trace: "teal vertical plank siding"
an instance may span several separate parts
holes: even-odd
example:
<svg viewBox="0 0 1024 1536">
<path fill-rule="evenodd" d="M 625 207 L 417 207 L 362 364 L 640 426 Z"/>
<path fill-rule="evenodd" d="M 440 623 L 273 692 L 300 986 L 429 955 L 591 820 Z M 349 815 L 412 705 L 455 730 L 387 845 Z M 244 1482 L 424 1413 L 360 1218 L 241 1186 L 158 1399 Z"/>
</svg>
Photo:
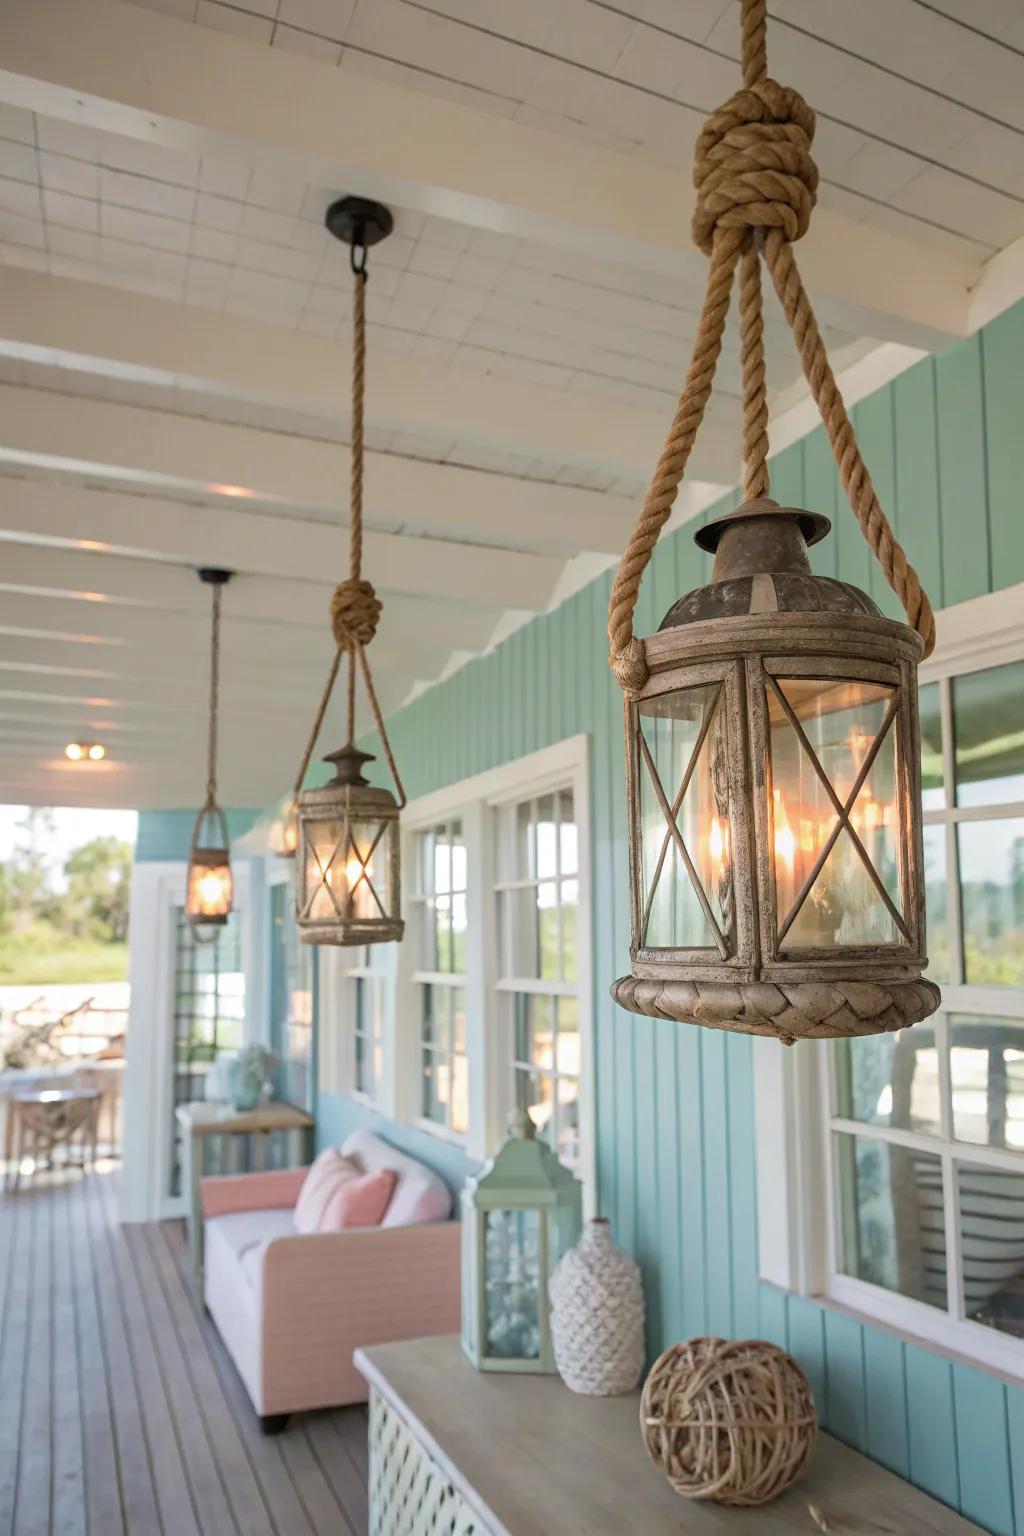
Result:
<svg viewBox="0 0 1024 1536">
<path fill-rule="evenodd" d="M 935 609 L 945 602 L 942 581 L 942 532 L 939 514 L 937 423 L 934 362 L 930 357 L 896 379 L 891 387 L 893 399 L 896 453 L 896 524 L 899 537 Z"/>
<path fill-rule="evenodd" d="M 1003 586 L 1024 580 L 1024 540 L 1021 536 L 1021 489 L 1024 484 L 1024 433 L 1021 429 L 1020 389 L 1024 342 L 1024 305 L 1018 305 L 987 327 L 981 334 L 982 380 L 992 584 Z M 972 521 L 973 509 L 963 509 L 968 522 Z"/>
<path fill-rule="evenodd" d="M 864 1450 L 867 1438 L 864 1343 L 862 1326 L 849 1316 L 834 1310 L 826 1310 L 824 1315 L 827 1364 L 827 1389 L 826 1418 L 831 1432 L 858 1450 Z"/>
<path fill-rule="evenodd" d="M 791 1350 L 810 1378 L 824 1426 L 993 1531 L 1024 1536 L 1024 1392 L 807 1299 L 787 1296 L 757 1279 L 757 1224 L 751 1043 L 744 1038 L 626 1015 L 611 1002 L 608 984 L 629 967 L 629 917 L 622 697 L 607 670 L 606 613 L 612 575 L 607 572 L 552 613 L 540 616 L 395 715 L 388 724 L 411 798 L 582 731 L 589 748 L 594 1077 L 598 1208 L 643 1264 L 648 1302 L 648 1349 L 652 1355 L 680 1338 L 707 1332 L 768 1337 Z M 938 360 L 925 360 L 855 408 L 863 450 L 883 504 L 936 607 L 1024 579 L 1024 520 L 1019 513 L 1024 456 L 1016 380 L 1024 357 L 1023 305 Z M 813 555 L 815 569 L 867 587 L 890 615 L 902 612 L 870 560 L 847 504 L 824 432 L 819 429 L 771 459 L 772 493 L 782 502 L 825 511 L 836 531 Z M 708 579 L 711 558 L 695 547 L 686 525 L 660 544 L 641 590 L 636 631 L 654 629 L 676 597 Z M 331 1140 L 353 1117 L 327 1095 L 321 1107 L 321 1136 Z M 395 1136 L 421 1153 L 432 1139 L 403 1127 Z M 732 492 L 698 521 L 736 504 Z M 449 1177 L 457 1177 L 458 1161 L 447 1152 Z"/>
<path fill-rule="evenodd" d="M 967 1366 L 953 1365 L 953 1384 L 960 1481 L 960 1498 L 962 1512 L 995 1536 L 1014 1536 L 1014 1510 L 1011 1472 L 1007 1455 L 1007 1429 L 999 1430 L 1006 1420 L 1006 1387 L 999 1381 Z"/>
<path fill-rule="evenodd" d="M 936 359 L 937 434 L 944 605 L 954 604 L 988 592 L 990 583 L 990 562 L 987 516 L 985 438 L 982 418 L 983 406 L 981 342 L 978 335 Z"/>
<path fill-rule="evenodd" d="M 852 414 L 859 446 L 882 507 L 899 537 L 897 502 L 893 397 L 891 388 L 884 388 L 857 404 Z M 839 534 L 839 564 L 843 577 L 868 592 L 886 615 L 895 618 L 904 617 L 900 602 L 889 586 L 879 564 L 866 542 L 845 492 L 840 490 L 837 508 L 837 530 Z"/>
<path fill-rule="evenodd" d="M 904 1345 L 890 1334 L 864 1329 L 865 1406 L 866 1412 L 866 1450 L 868 1455 L 903 1477 L 909 1476 L 910 1460 Z"/>
<path fill-rule="evenodd" d="M 960 1489 L 953 1391 L 953 1369 L 950 1363 L 938 1355 L 909 1344 L 905 1352 L 909 1430 L 910 1474 L 913 1481 L 946 1503 L 959 1507 Z"/>
</svg>

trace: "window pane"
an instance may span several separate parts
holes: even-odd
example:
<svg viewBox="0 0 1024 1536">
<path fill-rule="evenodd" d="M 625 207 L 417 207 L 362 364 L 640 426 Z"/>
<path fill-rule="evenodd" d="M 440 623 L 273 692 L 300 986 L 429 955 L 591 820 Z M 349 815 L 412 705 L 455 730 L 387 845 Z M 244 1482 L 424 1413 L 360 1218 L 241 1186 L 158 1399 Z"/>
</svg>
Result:
<svg viewBox="0 0 1024 1536">
<path fill-rule="evenodd" d="M 919 691 L 919 711 L 921 739 L 922 803 L 925 810 L 945 809 L 946 799 L 944 786 L 940 699 L 939 684 L 931 683 L 921 687 Z"/>
<path fill-rule="evenodd" d="M 1024 1150 L 1024 1021 L 952 1014 L 949 1020 L 951 1043 L 951 1075 L 954 1134 L 961 1141 L 1013 1150 Z"/>
<path fill-rule="evenodd" d="M 953 680 L 957 804 L 964 806 L 976 806 L 1024 800 L 1024 661 L 976 672 Z"/>
<path fill-rule="evenodd" d="M 574 819 L 574 798 L 572 789 L 561 790 L 558 796 L 559 845 L 560 870 L 563 875 L 576 873 L 578 869 L 578 834 Z"/>
<path fill-rule="evenodd" d="M 465 1133 L 468 1128 L 469 1117 L 468 1061 L 465 1055 L 457 1052 L 452 1059 L 451 1129 L 459 1133 Z"/>
<path fill-rule="evenodd" d="M 423 1038 L 425 1042 L 439 1045 L 447 1049 L 447 1019 L 448 987 L 424 984 L 422 988 L 423 1000 Z"/>
<path fill-rule="evenodd" d="M 518 1099 L 518 1107 L 526 1110 L 533 1121 L 539 1136 L 550 1142 L 551 1138 L 553 1112 L 552 1095 L 552 1079 L 546 1075 L 521 1071 L 517 1071 L 516 1080 Z"/>
<path fill-rule="evenodd" d="M 451 889 L 456 892 L 465 892 L 467 888 L 467 852 L 465 844 L 462 838 L 461 822 L 454 822 L 451 831 Z"/>
<path fill-rule="evenodd" d="M 536 921 L 537 890 L 531 886 L 499 893 L 499 918 L 501 941 L 501 972 L 506 977 L 536 978 L 539 974 L 538 949 L 538 931 Z"/>
<path fill-rule="evenodd" d="M 440 893 L 448 893 L 452 888 L 452 868 L 451 847 L 448 828 L 439 830 L 435 847 L 434 878 L 434 889 Z"/>
<path fill-rule="evenodd" d="M 553 881 L 537 886 L 536 895 L 537 950 L 539 958 L 539 978 L 547 980 L 558 980 L 560 972 L 558 889 Z"/>
<path fill-rule="evenodd" d="M 557 1130 L 555 1148 L 557 1156 L 571 1169 L 575 1169 L 579 1160 L 579 1126 L 578 1103 L 579 1085 L 575 1079 L 559 1079 L 557 1086 Z"/>
<path fill-rule="evenodd" d="M 579 1077 L 581 1067 L 579 1021 L 579 1006 L 576 998 L 563 997 L 557 1000 L 558 1029 L 557 1034 L 557 1069 L 559 1073 Z"/>
<path fill-rule="evenodd" d="M 958 1171 L 959 1201 L 963 1283 L 966 1315 L 975 1321 L 1016 1337 L 1024 1337 L 1024 1173 L 962 1165 Z"/>
<path fill-rule="evenodd" d="M 837 1114 L 842 1118 L 941 1135 L 940 1086 L 934 1029 L 921 1025 L 894 1033 L 834 1042 Z"/>
<path fill-rule="evenodd" d="M 529 994 L 518 994 L 515 999 L 516 1015 L 516 1036 L 515 1047 L 516 1059 L 524 1065 L 551 1069 L 554 1065 L 554 999 L 545 996 Z"/>
<path fill-rule="evenodd" d="M 545 795 L 536 802 L 536 874 L 539 879 L 551 879 L 557 874 L 557 855 L 558 832 L 556 820 L 555 795 Z"/>
<path fill-rule="evenodd" d="M 461 987 L 450 988 L 449 1006 L 451 1011 L 452 1049 L 465 1052 L 466 1046 L 465 990 Z"/>
<path fill-rule="evenodd" d="M 964 943 L 965 975 L 967 982 L 1009 985 L 1024 985 L 1024 817 L 1000 820 L 962 823 L 958 828 Z"/>
<path fill-rule="evenodd" d="M 574 879 L 561 882 L 562 925 L 562 980 L 573 981 L 577 978 L 576 952 L 578 882 Z"/>
<path fill-rule="evenodd" d="M 453 972 L 460 974 L 464 973 L 466 966 L 467 902 L 465 894 L 455 894 L 452 898 L 451 968 Z"/>
<path fill-rule="evenodd" d="M 536 874 L 536 861 L 533 828 L 532 802 L 523 802 L 516 809 L 516 865 L 511 878 L 533 878 Z"/>
<path fill-rule="evenodd" d="M 429 831 L 422 834 L 420 840 L 420 863 L 419 867 L 420 881 L 420 888 L 423 894 L 433 893 L 436 856 L 436 835 L 434 831 Z"/>
<path fill-rule="evenodd" d="M 923 829 L 924 874 L 927 924 L 928 976 L 938 982 L 948 981 L 950 974 L 950 938 L 948 922 L 947 871 L 945 827 L 941 825 L 927 825 Z"/>
<path fill-rule="evenodd" d="M 443 1058 L 436 1052 L 424 1047 L 422 1054 L 422 1067 L 423 1075 L 421 1109 L 425 1118 L 444 1124 L 446 1119 L 445 1106 L 447 1099 L 447 1075 L 443 1066 Z"/>
<path fill-rule="evenodd" d="M 947 1308 L 946 1253 L 941 1162 L 938 1157 L 860 1137 L 835 1135 L 841 1195 L 841 1266 L 844 1273 L 943 1309 Z"/>
</svg>

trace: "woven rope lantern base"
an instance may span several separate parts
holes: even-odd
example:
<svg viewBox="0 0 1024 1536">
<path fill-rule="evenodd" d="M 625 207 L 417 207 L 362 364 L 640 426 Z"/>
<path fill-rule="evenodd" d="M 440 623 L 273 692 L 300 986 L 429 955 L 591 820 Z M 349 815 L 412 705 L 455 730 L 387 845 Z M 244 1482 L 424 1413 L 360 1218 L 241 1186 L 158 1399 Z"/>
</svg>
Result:
<svg viewBox="0 0 1024 1536">
<path fill-rule="evenodd" d="M 668 1349 L 654 1364 L 645 1382 L 640 1405 L 641 1431 L 649 1456 L 664 1472 L 674 1490 L 683 1497 L 746 1506 L 762 1505 L 782 1494 L 805 1470 L 817 1431 L 817 1416 L 809 1384 L 797 1361 L 773 1344 L 762 1340 L 730 1342 L 715 1338 L 696 1338 Z"/>
</svg>

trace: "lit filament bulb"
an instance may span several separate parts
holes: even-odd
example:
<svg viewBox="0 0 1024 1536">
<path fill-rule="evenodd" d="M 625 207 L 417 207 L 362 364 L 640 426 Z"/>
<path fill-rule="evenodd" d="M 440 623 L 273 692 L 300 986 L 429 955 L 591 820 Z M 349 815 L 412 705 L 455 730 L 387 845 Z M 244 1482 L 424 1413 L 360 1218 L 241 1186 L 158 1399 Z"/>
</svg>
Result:
<svg viewBox="0 0 1024 1536">
<path fill-rule="evenodd" d="M 198 884 L 198 892 L 201 904 L 204 910 L 210 910 L 218 908 L 223 902 L 225 891 L 225 884 L 222 874 L 215 870 L 208 870 L 201 875 Z"/>
<path fill-rule="evenodd" d="M 729 863 L 729 851 L 728 824 L 719 820 L 718 816 L 712 816 L 709 834 L 709 851 L 713 880 L 716 886 L 720 885 Z"/>
<path fill-rule="evenodd" d="M 795 864 L 796 840 L 787 815 L 780 791 L 775 789 L 773 796 L 775 807 L 775 823 L 774 844 L 777 863 L 781 861 L 788 878 L 792 879 Z"/>
</svg>

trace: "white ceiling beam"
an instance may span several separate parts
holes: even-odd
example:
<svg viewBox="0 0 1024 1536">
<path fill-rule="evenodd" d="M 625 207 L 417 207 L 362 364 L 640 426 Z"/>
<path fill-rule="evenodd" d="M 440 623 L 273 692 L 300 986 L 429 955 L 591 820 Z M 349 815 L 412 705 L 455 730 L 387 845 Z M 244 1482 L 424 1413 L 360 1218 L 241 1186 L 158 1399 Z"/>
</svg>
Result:
<svg viewBox="0 0 1024 1536">
<path fill-rule="evenodd" d="M 209 594 L 190 570 L 109 556 L 9 544 L 0 563 L 0 592 L 51 598 L 75 599 L 68 607 L 68 626 L 88 625 L 88 614 L 74 612 L 71 608 L 87 610 L 97 603 L 191 615 L 202 631 L 209 622 Z M 494 611 L 472 605 L 399 596 L 390 599 L 383 612 L 379 634 L 394 641 L 412 641 L 421 634 L 427 643 L 451 649 L 482 650 L 494 628 Z M 234 618 L 281 625 L 281 648 L 288 647 L 290 626 L 315 626 L 323 634 L 325 647 L 331 644 L 327 620 L 317 604 L 311 604 L 309 583 L 262 577 L 240 577 L 226 588 L 223 604 L 226 625 Z"/>
<path fill-rule="evenodd" d="M 92 550 L 191 567 L 218 566 L 246 574 L 309 582 L 309 600 L 326 613 L 331 587 L 348 572 L 345 533 L 323 521 L 238 510 L 236 506 L 198 507 L 151 497 L 96 490 L 65 481 L 0 479 L 0 541 Z M 404 593 L 542 610 L 549 604 L 564 562 L 537 554 L 371 532 L 364 534 L 364 562 L 382 593 Z"/>
<path fill-rule="evenodd" d="M 107 360 L 126 368 L 157 371 L 248 398 L 260 398 L 331 421 L 347 419 L 349 410 L 348 351 L 327 337 L 264 326 L 255 321 L 135 294 L 127 304 L 123 293 L 109 287 L 11 267 L 4 270 L 5 301 L 0 319 L 0 351 L 45 362 L 63 359 L 81 368 Z M 473 442 L 496 450 L 635 476 L 648 474 L 664 441 L 666 415 L 605 397 L 547 389 L 532 383 L 468 370 L 376 348 L 369 364 L 367 414 L 371 426 Z M 735 473 L 737 432 L 732 422 L 708 416 L 692 455 L 692 473 L 707 479 L 728 479 Z"/>
<path fill-rule="evenodd" d="M 342 80 L 322 64 L 113 0 L 6 0 L 0 96 L 13 104 L 138 138 L 276 167 L 314 185 L 365 194 L 404 206 L 671 274 L 703 266 L 689 239 L 693 191 L 688 171 L 676 171 L 354 73 Z M 801 266 L 823 317 L 859 333 L 931 348 L 967 333 L 967 290 L 977 271 L 972 264 L 821 209 L 801 247 Z M 139 60 L 159 60 L 159 67 L 141 68 Z"/>
<path fill-rule="evenodd" d="M 261 504 L 320 513 L 337 530 L 347 498 L 349 450 L 343 445 L 77 396 L 68 396 L 12 385 L 0 385 L 0 462 L 113 475 L 156 493 L 173 485 L 237 503 L 252 498 Z M 567 556 L 585 549 L 609 553 L 619 551 L 634 517 L 630 500 L 580 488 L 518 479 L 482 471 L 376 453 L 366 454 L 366 527 L 386 531 L 417 529 L 447 538 Z M 367 567 L 367 576 L 383 582 L 385 573 Z"/>
<path fill-rule="evenodd" d="M 193 614 L 178 614 L 105 603 L 83 603 L 67 597 L 5 592 L 0 607 L 0 648 L 25 647 L 11 652 L 12 659 L 30 662 L 37 648 L 54 647 L 54 660 L 120 672 L 145 663 L 148 668 L 163 667 L 171 672 L 205 654 L 208 641 L 207 626 Z M 226 661 L 245 660 L 253 669 L 270 671 L 285 667 L 307 676 L 325 674 L 332 649 L 325 613 L 310 610 L 307 627 L 225 616 L 222 625 L 222 653 Z M 444 667 L 452 647 L 433 640 L 422 617 L 426 605 L 415 605 L 397 634 L 377 633 L 370 655 L 374 668 L 433 678 Z M 487 630 L 487 621 L 480 624 L 481 634 Z"/>
</svg>

